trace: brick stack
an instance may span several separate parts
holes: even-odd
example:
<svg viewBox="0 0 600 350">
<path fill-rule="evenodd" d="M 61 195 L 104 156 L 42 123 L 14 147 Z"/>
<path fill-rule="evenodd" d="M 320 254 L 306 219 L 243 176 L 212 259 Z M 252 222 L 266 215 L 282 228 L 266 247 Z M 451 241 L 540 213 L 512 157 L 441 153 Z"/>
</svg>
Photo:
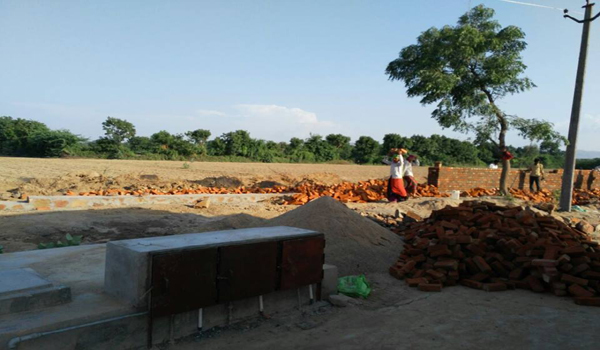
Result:
<svg viewBox="0 0 600 350">
<path fill-rule="evenodd" d="M 503 169 L 472 168 L 463 168 L 447 167 L 429 167 L 429 183 L 438 187 L 441 191 L 462 190 L 468 190 L 477 187 L 482 187 L 488 189 L 497 188 L 502 170 Z M 575 174 L 574 187 L 580 189 L 591 188 L 600 188 L 600 173 L 589 170 L 577 170 Z M 507 179 L 508 187 L 525 189 L 529 187 L 529 174 L 517 169 L 509 171 Z M 545 171 L 545 179 L 542 183 L 542 187 L 551 191 L 558 190 L 562 187 L 562 178 L 563 170 L 557 170 Z"/>
<path fill-rule="evenodd" d="M 362 203 L 379 201 L 386 198 L 387 184 L 387 180 L 372 180 L 355 183 L 345 182 L 331 186 L 307 183 L 303 184 L 291 189 L 294 192 L 299 192 L 283 203 L 290 205 L 303 205 L 314 199 L 324 196 L 330 196 L 344 203 L 351 202 Z M 447 197 L 447 194 L 441 194 L 434 185 L 418 184 L 414 197 Z"/>
<path fill-rule="evenodd" d="M 65 192 L 65 196 L 110 196 L 123 195 L 127 196 L 158 195 L 174 195 L 197 194 L 258 194 L 281 193 L 290 191 L 289 187 L 281 186 L 276 186 L 269 188 L 247 187 L 240 187 L 235 189 L 231 189 L 214 187 L 205 187 L 199 186 L 194 188 L 188 188 L 180 187 L 168 189 L 164 189 L 146 188 L 142 187 L 134 189 L 111 189 L 83 192 L 77 192 L 69 191 Z"/>
<path fill-rule="evenodd" d="M 516 198 L 528 201 L 537 202 L 551 202 L 555 200 L 553 193 L 547 190 L 542 190 L 538 192 L 532 192 L 524 190 L 511 188 L 510 187 L 509 191 L 512 196 Z M 462 197 L 472 197 L 495 196 L 500 196 L 500 191 L 496 188 L 488 189 L 477 187 L 472 189 L 460 192 Z"/>
<path fill-rule="evenodd" d="M 503 207 L 490 202 L 468 201 L 457 207 L 448 207 L 433 212 L 429 219 L 411 224 L 404 232 L 405 240 L 404 249 L 397 263 L 390 267 L 389 271 L 394 277 L 405 280 L 410 285 L 424 291 L 441 291 L 442 287 L 460 284 L 468 287 L 492 292 L 518 288 L 531 290 L 535 292 L 551 292 L 558 296 L 572 296 L 578 304 L 600 306 L 600 247 L 584 233 L 550 216 L 543 216 L 520 207 Z"/>
</svg>

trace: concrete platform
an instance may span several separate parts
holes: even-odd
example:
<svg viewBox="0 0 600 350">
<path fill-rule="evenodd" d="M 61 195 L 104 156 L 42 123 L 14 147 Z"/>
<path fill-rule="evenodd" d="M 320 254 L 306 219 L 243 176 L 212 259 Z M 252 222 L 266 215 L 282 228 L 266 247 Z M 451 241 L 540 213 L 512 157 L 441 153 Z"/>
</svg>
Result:
<svg viewBox="0 0 600 350">
<path fill-rule="evenodd" d="M 70 288 L 62 285 L 56 286 L 49 281 L 43 278 L 32 269 L 28 268 L 14 269 L 0 270 L 0 315 L 14 313 L 67 303 L 71 300 Z"/>
<path fill-rule="evenodd" d="M 78 349 L 94 350 L 107 349 L 145 349 L 148 331 L 148 318 L 146 312 L 134 309 L 127 304 L 103 292 L 106 244 L 89 245 L 12 253 L 0 255 L 0 270 L 31 268 L 45 279 L 53 284 L 65 285 L 71 287 L 72 301 L 66 304 L 12 314 L 0 315 L 0 350 L 15 349 L 71 350 Z M 260 317 L 258 298 L 252 298 L 223 305 L 217 305 L 203 310 L 203 330 L 254 317 Z M 157 344 L 169 341 L 198 332 L 198 310 L 167 317 L 156 318 L 153 322 L 153 343 Z M 263 296 L 264 314 L 298 311 L 310 303 L 308 288 L 304 287 L 299 289 L 273 293 Z"/>
</svg>

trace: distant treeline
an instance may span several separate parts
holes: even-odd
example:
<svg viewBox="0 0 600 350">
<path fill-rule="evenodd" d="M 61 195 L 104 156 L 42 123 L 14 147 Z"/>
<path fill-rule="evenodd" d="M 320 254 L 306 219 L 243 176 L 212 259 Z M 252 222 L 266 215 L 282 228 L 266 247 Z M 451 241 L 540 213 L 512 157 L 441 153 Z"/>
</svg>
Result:
<svg viewBox="0 0 600 350">
<path fill-rule="evenodd" d="M 431 165 L 438 160 L 449 166 L 485 166 L 497 158 L 497 148 L 490 142 L 469 142 L 437 135 L 427 137 L 418 135 L 407 137 L 392 133 L 385 135 L 382 143 L 368 136 L 362 136 L 352 143 L 350 137 L 340 134 L 331 134 L 326 136 L 312 135 L 308 139 L 293 138 L 288 142 L 278 142 L 255 139 L 245 130 L 232 131 L 209 140 L 211 135 L 209 130 L 198 129 L 181 134 L 172 134 L 163 130 L 149 136 L 136 136 L 135 126 L 128 121 L 110 117 L 102 124 L 105 136 L 93 141 L 86 139 L 67 130 L 52 130 L 40 122 L 3 116 L 0 120 L 0 155 L 34 157 L 75 157 L 121 159 L 177 160 L 194 161 L 240 161 L 306 163 L 336 163 L 379 164 L 390 148 L 405 148 L 419 157 L 422 165 Z M 564 161 L 564 152 L 556 142 L 542 142 L 541 144 L 515 148 L 509 147 L 514 156 L 513 167 L 527 167 L 535 157 L 541 157 L 547 168 L 561 168 Z M 600 159 L 578 161 L 578 168 L 588 169 L 600 164 Z"/>
</svg>

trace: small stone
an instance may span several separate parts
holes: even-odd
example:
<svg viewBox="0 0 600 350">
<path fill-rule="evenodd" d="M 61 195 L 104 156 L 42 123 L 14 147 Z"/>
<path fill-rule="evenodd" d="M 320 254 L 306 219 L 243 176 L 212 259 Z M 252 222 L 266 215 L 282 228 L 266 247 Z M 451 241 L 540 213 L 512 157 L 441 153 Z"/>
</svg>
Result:
<svg viewBox="0 0 600 350">
<path fill-rule="evenodd" d="M 582 220 L 581 221 L 577 223 L 576 228 L 583 232 L 587 234 L 590 234 L 594 232 L 595 230 L 595 228 L 590 224 L 586 221 Z"/>
<path fill-rule="evenodd" d="M 158 176 L 156 175 L 140 175 L 140 179 L 145 180 L 150 180 L 155 181 L 159 180 Z"/>
<path fill-rule="evenodd" d="M 403 221 L 406 223 L 422 221 L 423 219 L 421 216 L 412 211 L 409 211 L 404 214 L 404 216 Z"/>
<path fill-rule="evenodd" d="M 210 204 L 210 198 L 204 198 L 199 200 L 194 204 L 194 208 L 197 209 L 204 209 L 209 208 Z"/>
<path fill-rule="evenodd" d="M 330 295 L 329 298 L 329 302 L 333 305 L 339 307 L 345 307 L 351 305 L 360 305 L 363 303 L 362 302 L 356 299 L 347 296 L 342 294 L 339 294 L 335 295 Z"/>
</svg>

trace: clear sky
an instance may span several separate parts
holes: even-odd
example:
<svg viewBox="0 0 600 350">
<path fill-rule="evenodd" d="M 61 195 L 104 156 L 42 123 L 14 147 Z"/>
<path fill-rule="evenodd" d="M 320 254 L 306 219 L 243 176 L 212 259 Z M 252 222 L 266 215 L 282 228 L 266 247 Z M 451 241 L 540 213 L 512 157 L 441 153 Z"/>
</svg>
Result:
<svg viewBox="0 0 600 350">
<path fill-rule="evenodd" d="M 408 99 L 402 82 L 389 82 L 383 71 L 403 47 L 414 43 L 417 36 L 429 27 L 454 24 L 469 7 L 482 3 L 495 9 L 501 25 L 518 25 L 525 31 L 529 45 L 524 54 L 528 76 L 539 86 L 533 90 L 504 100 L 501 105 L 508 113 L 552 121 L 560 132 L 567 134 L 582 26 L 564 18 L 559 10 L 516 5 L 496 0 L 429 0 L 361 1 L 354 0 L 274 1 L 249 0 L 243 1 L 62 1 L 0 0 L 0 114 L 42 121 L 52 128 L 65 128 L 87 137 L 95 138 L 102 134 L 101 122 L 108 116 L 126 119 L 135 124 L 139 135 L 148 135 L 161 130 L 177 133 L 199 128 L 210 129 L 214 136 L 237 129 L 248 129 L 253 137 L 282 141 L 316 134 L 343 133 L 355 139 L 362 134 L 381 140 L 385 133 L 459 136 L 448 130 L 442 130 L 430 116 L 432 106 L 421 106 L 418 99 Z M 579 148 L 585 150 L 600 150 L 600 87 L 600 23 L 600 19 L 592 25 Z M 581 12 L 584 0 L 521 0 Z M 508 141 L 516 145 L 527 144 L 513 132 Z"/>
</svg>

